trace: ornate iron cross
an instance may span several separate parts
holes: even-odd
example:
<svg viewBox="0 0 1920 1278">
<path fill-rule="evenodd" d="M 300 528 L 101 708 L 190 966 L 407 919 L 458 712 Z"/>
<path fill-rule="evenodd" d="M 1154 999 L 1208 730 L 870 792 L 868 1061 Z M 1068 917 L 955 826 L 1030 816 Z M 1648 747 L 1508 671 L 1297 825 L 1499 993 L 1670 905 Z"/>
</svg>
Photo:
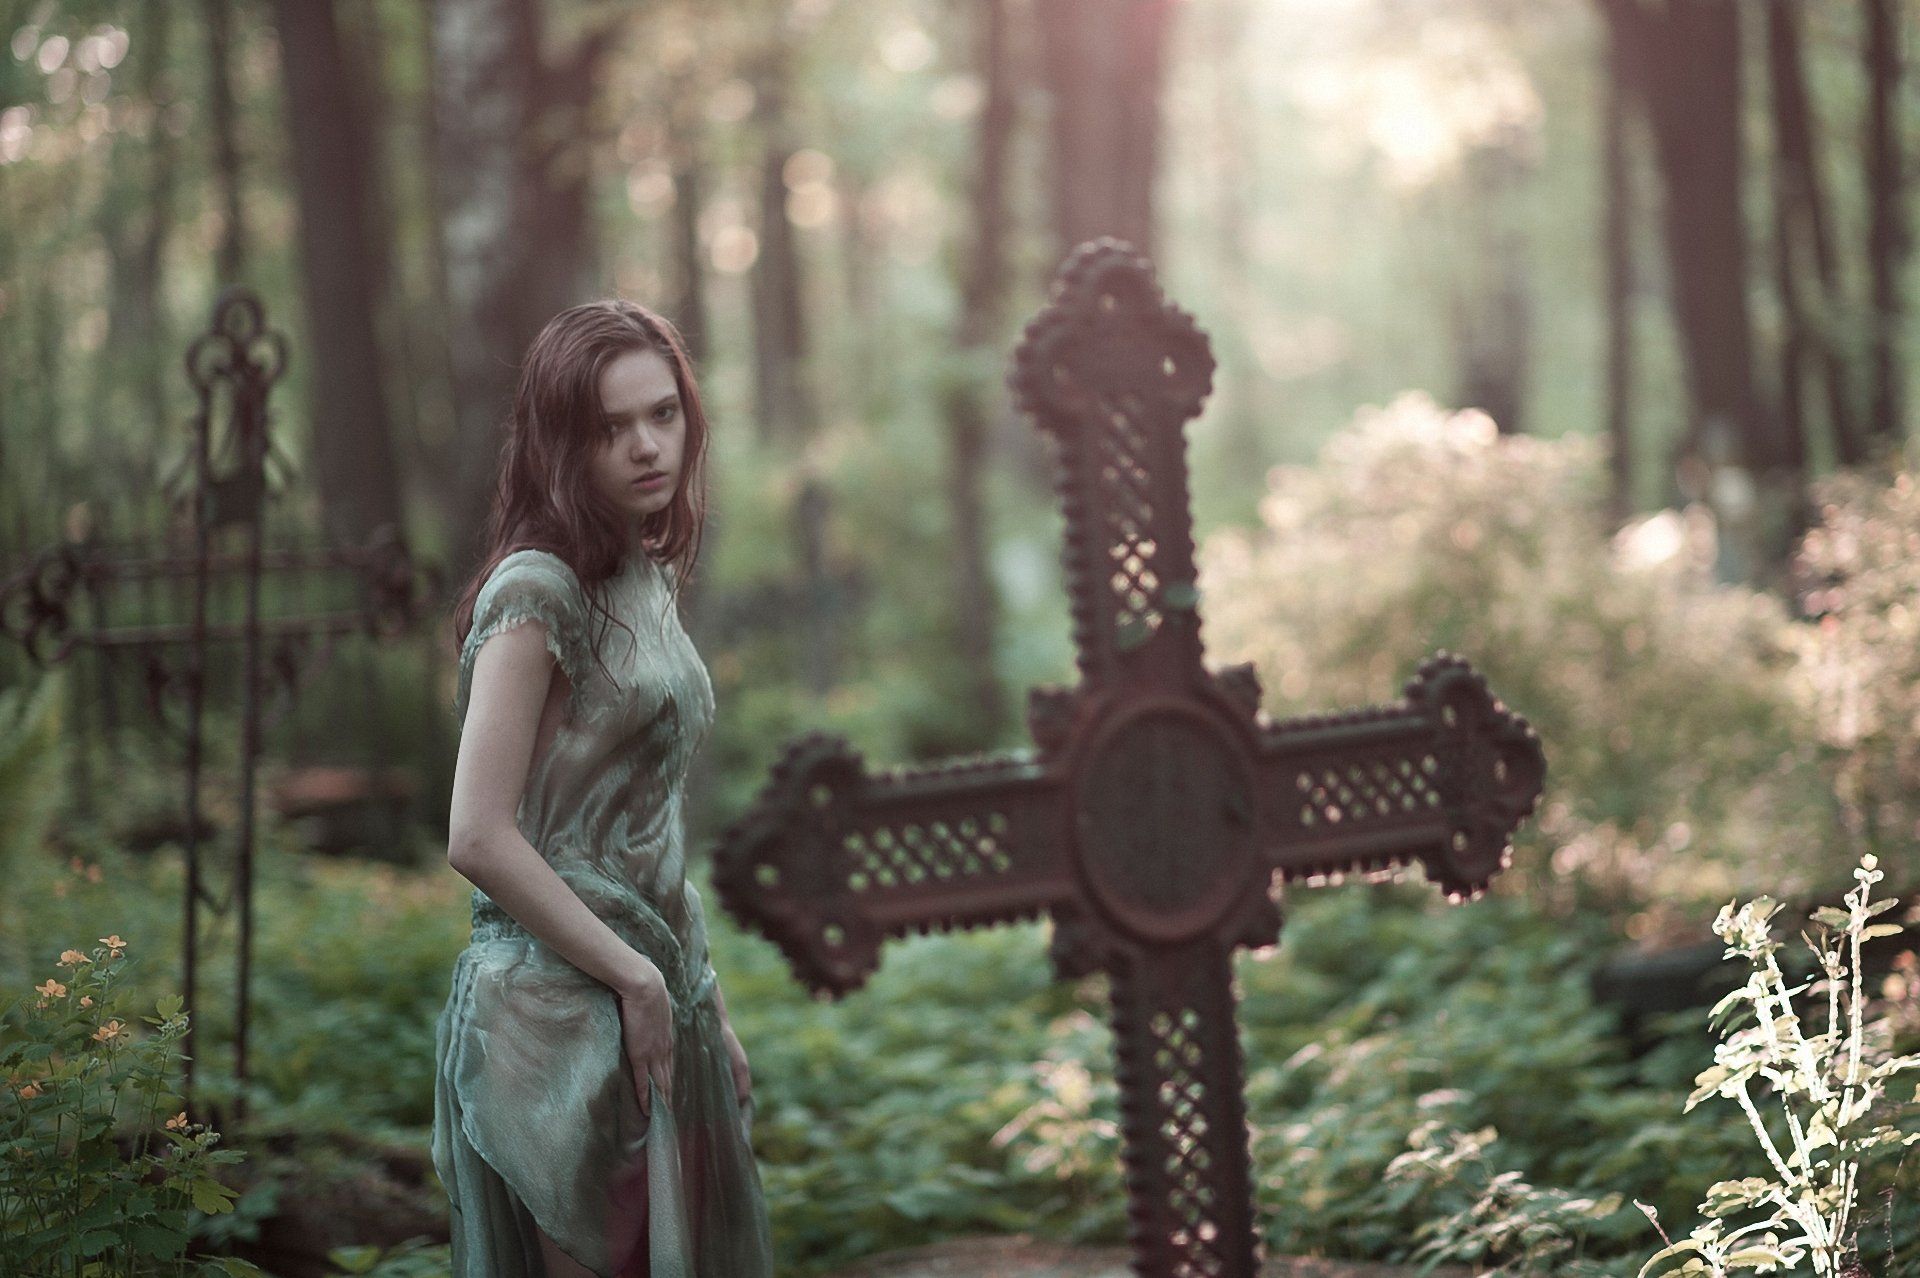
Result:
<svg viewBox="0 0 1920 1278">
<path fill-rule="evenodd" d="M 424 610 L 427 585 L 398 532 L 379 533 L 364 546 L 268 548 L 265 538 L 269 459 L 274 453 L 269 395 L 287 365 L 287 347 L 255 293 L 236 287 L 221 294 L 209 324 L 186 352 L 185 366 L 197 397 L 191 458 L 175 498 L 192 525 L 190 550 L 166 538 L 126 553 L 66 543 L 43 550 L 10 579 L 0 579 L 0 634 L 18 640 L 36 666 L 56 666 L 83 649 L 141 665 L 156 718 L 170 700 L 184 706 L 184 826 L 181 840 L 186 877 L 182 934 L 184 1003 L 199 1023 L 199 907 L 204 904 L 222 914 L 239 899 L 234 1009 L 234 1117 L 243 1117 L 249 1058 L 257 774 L 272 696 L 289 707 L 304 677 L 328 661 L 340 639 L 352 634 L 393 635 L 411 625 Z M 205 882 L 201 805 L 206 703 L 211 682 L 230 672 L 238 656 L 242 744 L 233 878 L 223 900 Z M 268 616 L 262 607 L 262 583 L 320 574 L 351 584 L 355 605 Z M 187 586 L 184 618 L 128 624 L 108 620 L 115 602 L 168 583 Z M 240 616 L 216 617 L 216 586 L 238 583 L 244 606 Z M 184 1078 L 190 1102 L 199 1054 L 191 1026 L 185 1039 Z M 239 548 L 219 549 L 217 540 L 237 535 Z"/>
<path fill-rule="evenodd" d="M 1149 263 L 1125 245 L 1103 240 L 1075 251 L 1018 348 L 1012 383 L 1019 404 L 1054 441 L 1080 684 L 1071 690 L 1036 690 L 1028 714 L 1038 754 L 874 773 L 844 741 L 813 735 L 791 744 L 752 809 L 721 836 L 714 879 L 725 907 L 778 945 L 807 986 L 838 997 L 865 982 L 887 936 L 1051 915 L 1055 969 L 1065 978 L 1103 969 L 1110 974 L 1134 1266 L 1143 1276 L 1253 1278 L 1258 1253 L 1230 960 L 1235 946 L 1274 944 L 1281 924 L 1273 878 L 1316 880 L 1417 862 L 1451 896 L 1475 895 L 1504 864 L 1512 832 L 1533 808 L 1544 781 L 1544 753 L 1526 721 L 1504 708 L 1463 660 L 1443 654 L 1426 662 L 1394 706 L 1284 723 L 1266 720 L 1252 667 L 1203 668 L 1182 430 L 1210 390 L 1213 362 L 1205 335 L 1161 296 Z"/>
</svg>

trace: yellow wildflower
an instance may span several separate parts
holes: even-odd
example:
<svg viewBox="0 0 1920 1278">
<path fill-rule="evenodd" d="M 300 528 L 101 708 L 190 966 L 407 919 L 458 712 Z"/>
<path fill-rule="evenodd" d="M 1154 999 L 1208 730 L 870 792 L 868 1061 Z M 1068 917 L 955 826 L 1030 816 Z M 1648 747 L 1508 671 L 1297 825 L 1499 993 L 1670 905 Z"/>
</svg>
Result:
<svg viewBox="0 0 1920 1278">
<path fill-rule="evenodd" d="M 17 1090 L 21 1099 L 32 1099 L 42 1094 L 42 1088 L 36 1083 L 30 1082 Z"/>
<path fill-rule="evenodd" d="M 120 958 L 127 943 L 115 933 L 105 938 L 99 938 L 100 942 L 109 947 L 109 958 Z"/>
<path fill-rule="evenodd" d="M 47 998 L 58 998 L 66 996 L 68 991 L 66 986 L 54 979 L 49 978 L 44 984 L 34 987 L 36 992 Z"/>
<path fill-rule="evenodd" d="M 165 1129 L 176 1131 L 185 1131 L 188 1125 L 188 1118 L 184 1110 L 165 1121 Z"/>
<path fill-rule="evenodd" d="M 93 1006 L 93 1001 L 90 996 L 82 996 L 79 1002 L 79 1007 L 86 1008 Z"/>
<path fill-rule="evenodd" d="M 123 1022 L 117 1019 L 111 1019 L 96 1030 L 93 1036 L 94 1041 L 105 1042 L 122 1036 L 125 1029 Z"/>
<path fill-rule="evenodd" d="M 92 961 L 87 956 L 78 950 L 69 949 L 62 952 L 59 959 L 59 964 L 67 966 L 78 966 Z"/>
</svg>

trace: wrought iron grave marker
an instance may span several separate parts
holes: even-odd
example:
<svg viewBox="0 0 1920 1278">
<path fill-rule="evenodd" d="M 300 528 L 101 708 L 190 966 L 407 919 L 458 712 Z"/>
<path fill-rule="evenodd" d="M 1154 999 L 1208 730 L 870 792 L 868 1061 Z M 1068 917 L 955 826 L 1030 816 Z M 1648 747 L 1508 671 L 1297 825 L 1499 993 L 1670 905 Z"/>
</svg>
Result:
<svg viewBox="0 0 1920 1278">
<path fill-rule="evenodd" d="M 778 944 L 804 984 L 837 997 L 861 985 L 877 965 L 882 940 L 905 933 L 1052 916 L 1052 960 L 1061 976 L 1110 973 L 1134 1268 L 1155 1278 L 1254 1278 L 1258 1256 L 1230 963 L 1236 946 L 1274 944 L 1281 924 L 1271 880 L 1317 880 L 1417 863 L 1451 896 L 1474 895 L 1503 867 L 1512 833 L 1533 808 L 1544 781 L 1544 753 L 1525 720 L 1504 708 L 1463 660 L 1443 654 L 1424 663 L 1397 705 L 1278 724 L 1264 719 L 1253 667 L 1203 668 L 1182 432 L 1210 390 L 1213 362 L 1205 335 L 1161 296 L 1149 263 L 1123 244 L 1103 240 L 1077 249 L 1018 348 L 1012 383 L 1019 404 L 1053 440 L 1066 529 L 1065 566 L 1081 682 L 1071 690 L 1036 690 L 1028 714 L 1038 754 L 875 773 L 841 740 L 814 735 L 791 744 L 751 810 L 725 832 L 716 851 L 715 882 L 726 908 Z"/>
<path fill-rule="evenodd" d="M 69 543 L 46 548 L 0 586 L 0 632 L 19 642 L 36 666 L 55 667 L 84 649 L 141 667 L 156 718 L 172 700 L 184 711 L 184 757 L 182 977 L 184 1003 L 197 1022 L 202 1013 L 199 982 L 202 905 L 222 914 L 238 903 L 234 1014 L 234 1117 L 243 1118 L 251 1007 L 257 778 L 273 697 L 290 706 L 303 678 L 329 659 L 338 640 L 354 634 L 392 635 L 413 624 L 426 603 L 425 583 L 398 533 L 380 533 L 363 546 L 271 547 L 266 540 L 270 458 L 274 453 L 269 395 L 287 366 L 287 346 L 255 294 L 237 287 L 220 295 L 208 324 L 186 351 L 185 368 L 196 395 L 190 459 L 176 494 L 192 544 L 183 551 L 177 536 L 123 553 Z M 238 666 L 241 741 L 232 878 L 224 895 L 210 890 L 203 844 L 210 827 L 202 812 L 208 693 Z M 337 575 L 351 583 L 352 604 L 270 615 L 261 598 L 263 584 L 318 573 Z M 135 589 L 168 583 L 190 585 L 184 616 L 111 619 L 109 603 Z M 243 595 L 238 615 L 215 615 L 215 584 L 237 585 Z M 194 1100 L 196 1029 L 188 1028 L 183 1065 L 188 1100 Z"/>
</svg>

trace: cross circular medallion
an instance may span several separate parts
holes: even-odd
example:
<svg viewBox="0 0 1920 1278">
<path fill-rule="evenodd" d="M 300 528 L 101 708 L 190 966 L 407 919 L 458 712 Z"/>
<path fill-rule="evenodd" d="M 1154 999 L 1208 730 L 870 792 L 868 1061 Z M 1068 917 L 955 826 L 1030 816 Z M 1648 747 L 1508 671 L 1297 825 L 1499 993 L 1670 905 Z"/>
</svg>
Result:
<svg viewBox="0 0 1920 1278">
<path fill-rule="evenodd" d="M 1253 790 L 1246 753 L 1235 737 L 1200 710 L 1184 703 L 1160 702 L 1125 713 L 1091 743 L 1076 789 L 1075 804 L 1080 866 L 1094 894 L 1115 921 L 1138 936 L 1158 940 L 1182 939 L 1207 929 L 1246 889 L 1258 866 Z"/>
</svg>

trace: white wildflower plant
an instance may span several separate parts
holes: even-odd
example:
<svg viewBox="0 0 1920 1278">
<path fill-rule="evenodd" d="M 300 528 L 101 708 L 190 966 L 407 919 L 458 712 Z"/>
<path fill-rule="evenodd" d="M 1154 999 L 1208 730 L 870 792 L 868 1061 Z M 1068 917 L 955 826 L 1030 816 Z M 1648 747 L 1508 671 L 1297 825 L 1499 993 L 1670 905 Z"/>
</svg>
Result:
<svg viewBox="0 0 1920 1278">
<path fill-rule="evenodd" d="M 1870 854 L 1857 867 L 1843 907 L 1816 910 L 1813 935 L 1805 937 L 1819 968 L 1813 980 L 1795 985 L 1783 970 L 1770 926 L 1781 906 L 1765 897 L 1721 909 L 1714 926 L 1730 957 L 1746 960 L 1749 980 L 1714 1007 L 1711 1019 L 1722 1035 L 1713 1066 L 1698 1076 L 1686 1109 L 1718 1096 L 1739 1105 L 1765 1158 L 1768 1173 L 1717 1182 L 1698 1208 L 1707 1219 L 1684 1238 L 1672 1240 L 1645 1264 L 1639 1274 L 1704 1274 L 1717 1278 L 1741 1269 L 1767 1273 L 1809 1263 L 1818 1278 L 1837 1278 L 1857 1265 L 1857 1219 L 1863 1171 L 1894 1150 L 1920 1142 L 1920 1133 L 1902 1131 L 1890 1121 L 1902 1107 L 1887 1099 L 1894 1075 L 1920 1068 L 1920 1054 L 1892 1055 L 1888 1023 L 1868 1020 L 1861 956 L 1864 943 L 1903 931 L 1898 923 L 1876 922 L 1898 907 L 1898 900 L 1872 900 L 1872 890 L 1885 876 Z M 1796 1001 L 1811 1002 L 1812 1017 L 1824 999 L 1825 1029 L 1809 1034 Z M 1763 1100 L 1776 1112 L 1771 1127 L 1760 1106 Z M 1641 1202 L 1640 1207 L 1659 1228 L 1654 1209 Z"/>
</svg>

